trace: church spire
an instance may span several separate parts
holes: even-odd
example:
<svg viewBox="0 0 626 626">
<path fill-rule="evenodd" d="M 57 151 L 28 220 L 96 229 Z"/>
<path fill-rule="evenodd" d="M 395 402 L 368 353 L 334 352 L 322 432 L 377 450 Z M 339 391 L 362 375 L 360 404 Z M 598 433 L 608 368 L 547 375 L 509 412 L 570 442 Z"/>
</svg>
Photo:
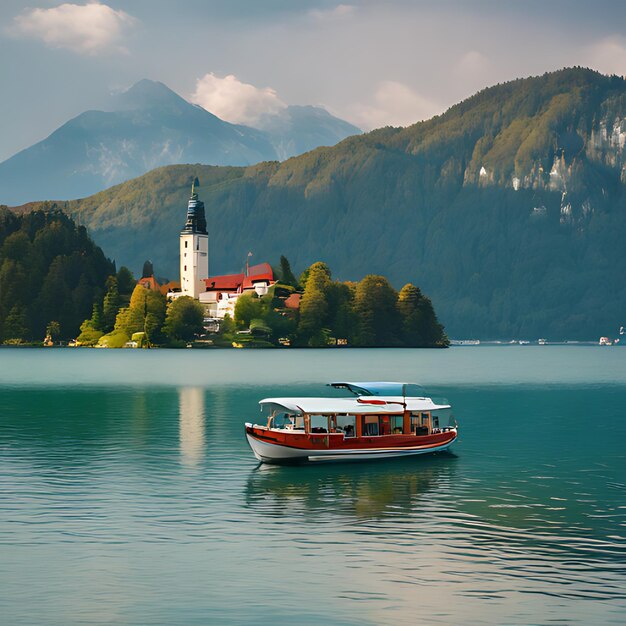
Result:
<svg viewBox="0 0 626 626">
<path fill-rule="evenodd" d="M 198 195 L 195 188 L 200 186 L 197 176 L 192 183 L 191 194 L 188 203 L 186 223 L 181 233 L 188 233 L 207 234 L 207 228 L 204 207 L 204 203 L 198 200 Z"/>
</svg>

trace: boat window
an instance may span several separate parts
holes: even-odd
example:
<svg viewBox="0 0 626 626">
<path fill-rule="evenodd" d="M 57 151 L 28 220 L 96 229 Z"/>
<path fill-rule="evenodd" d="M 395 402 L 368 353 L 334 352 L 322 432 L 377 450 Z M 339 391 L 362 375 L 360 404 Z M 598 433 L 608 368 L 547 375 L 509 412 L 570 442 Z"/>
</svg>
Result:
<svg viewBox="0 0 626 626">
<path fill-rule="evenodd" d="M 365 436 L 379 436 L 379 416 L 364 415 L 363 434 Z"/>
<path fill-rule="evenodd" d="M 391 415 L 390 418 L 390 428 L 392 434 L 403 434 L 403 415 Z"/>
<path fill-rule="evenodd" d="M 272 418 L 270 427 L 274 428 L 283 429 L 293 429 L 296 416 L 283 412 L 274 415 Z"/>
<path fill-rule="evenodd" d="M 356 415 L 343 415 L 345 416 L 338 415 L 336 418 L 336 428 L 338 432 L 343 432 L 346 437 L 354 437 L 356 430 Z"/>
<path fill-rule="evenodd" d="M 411 413 L 411 433 L 418 435 L 423 435 L 428 434 L 428 413 Z"/>
<path fill-rule="evenodd" d="M 310 425 L 311 433 L 328 433 L 328 423 L 329 419 L 328 416 L 322 415 L 310 415 Z"/>
</svg>

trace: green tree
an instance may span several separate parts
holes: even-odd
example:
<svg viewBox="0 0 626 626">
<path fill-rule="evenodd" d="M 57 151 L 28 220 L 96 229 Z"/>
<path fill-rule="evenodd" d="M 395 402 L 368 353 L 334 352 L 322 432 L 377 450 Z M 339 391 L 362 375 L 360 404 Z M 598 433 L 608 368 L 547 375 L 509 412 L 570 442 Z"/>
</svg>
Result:
<svg viewBox="0 0 626 626">
<path fill-rule="evenodd" d="M 367 275 L 358 283 L 355 293 L 355 312 L 357 316 L 357 331 L 354 344 L 361 346 L 392 346 L 399 345 L 400 341 L 398 336 L 399 316 L 396 306 L 398 295 L 385 277 L 377 275 Z"/>
<path fill-rule="evenodd" d="M 109 276 L 106 283 L 107 289 L 103 302 L 102 313 L 102 331 L 109 332 L 114 328 L 120 304 L 120 299 L 117 278 L 114 276 Z"/>
<path fill-rule="evenodd" d="M 251 320 L 250 325 L 250 329 L 253 336 L 265 337 L 269 337 L 272 333 L 272 328 L 266 323 L 264 319 L 256 318 Z"/>
<path fill-rule="evenodd" d="M 235 322 L 239 328 L 248 328 L 252 319 L 259 318 L 263 316 L 263 306 L 260 298 L 254 293 L 246 293 L 239 296 L 235 304 L 234 315 Z"/>
<path fill-rule="evenodd" d="M 88 326 L 93 329 L 99 331 L 103 331 L 102 308 L 100 304 L 96 301 L 93 305 L 91 318 L 88 321 Z M 82 325 L 81 328 L 82 331 Z"/>
<path fill-rule="evenodd" d="M 449 342 L 444 332 L 443 327 L 438 321 L 430 300 L 422 294 L 419 288 L 409 283 L 402 288 L 398 297 L 398 308 L 401 318 L 403 343 L 408 346 L 421 347 L 447 346 Z"/>
<path fill-rule="evenodd" d="M 161 334 L 161 328 L 163 324 L 163 320 L 154 313 L 152 312 L 148 312 L 144 321 L 144 330 L 146 338 L 149 344 L 157 343 Z"/>
<path fill-rule="evenodd" d="M 80 333 L 76 339 L 79 344 L 85 346 L 93 346 L 97 344 L 99 339 L 105 334 L 100 330 L 95 328 L 91 325 L 91 320 L 85 320 L 80 327 Z"/>
<path fill-rule="evenodd" d="M 3 324 L 3 330 L 4 340 L 18 340 L 22 341 L 31 339 L 30 328 L 25 309 L 22 305 L 16 304 L 11 309 Z"/>
<path fill-rule="evenodd" d="M 123 332 L 129 337 L 138 332 L 145 332 L 149 343 L 158 343 L 161 337 L 161 329 L 165 321 L 166 301 L 164 296 L 159 292 L 148 289 L 137 283 L 131 296 L 129 306 L 121 308 L 116 317 L 114 330 Z"/>
<path fill-rule="evenodd" d="M 189 296 L 182 296 L 169 303 L 167 310 L 164 331 L 170 338 L 177 340 L 189 341 L 199 334 L 203 332 L 204 307 L 198 302 Z"/>
<path fill-rule="evenodd" d="M 281 255 L 280 260 L 280 280 L 283 284 L 290 285 L 294 287 L 298 287 L 298 281 L 293 273 L 288 260 L 284 255 Z"/>
<path fill-rule="evenodd" d="M 4 259 L 0 267 L 0 319 L 5 318 L 16 303 L 26 303 L 32 297 L 28 292 L 27 272 L 22 264 L 12 259 Z"/>
<path fill-rule="evenodd" d="M 356 330 L 357 318 L 354 309 L 354 298 L 356 285 L 352 283 L 331 282 L 328 292 L 329 314 L 329 328 L 335 337 L 346 339 L 352 343 Z"/>
<path fill-rule="evenodd" d="M 71 285 L 76 278 L 72 275 L 70 257 L 56 256 L 49 266 L 49 270 L 42 283 L 37 299 L 37 305 L 33 316 L 35 320 L 34 330 L 37 336 L 41 336 L 45 330 L 45 324 L 50 318 L 58 320 L 63 329 L 75 328 L 88 313 L 81 316 L 79 320 L 75 320 L 75 312 Z"/>
<path fill-rule="evenodd" d="M 138 308 L 126 307 L 122 307 L 119 311 L 116 318 L 114 328 L 110 333 L 119 332 L 123 332 L 129 339 L 133 333 L 143 331 L 145 320 L 141 310 Z"/>
<path fill-rule="evenodd" d="M 329 280 L 331 277 L 331 272 L 329 267 L 326 263 L 322 262 L 316 262 L 308 268 L 303 271 L 300 276 L 299 280 L 299 284 L 302 289 L 305 289 L 311 269 L 316 265 L 318 269 L 322 269 L 327 273 Z"/>
<path fill-rule="evenodd" d="M 221 323 L 220 328 L 220 332 L 225 335 L 235 332 L 236 327 L 235 323 L 229 314 L 227 313 L 224 317 Z"/>
<path fill-rule="evenodd" d="M 61 329 L 60 325 L 58 321 L 50 321 L 46 328 L 46 335 L 50 337 L 53 342 L 60 337 L 61 333 Z"/>
<path fill-rule="evenodd" d="M 136 281 L 131 271 L 126 267 L 122 266 L 117 273 L 116 278 L 117 278 L 118 290 L 120 295 L 130 295 L 132 292 L 136 284 Z"/>
<path fill-rule="evenodd" d="M 326 263 L 318 262 L 310 266 L 305 281 L 306 286 L 300 304 L 298 332 L 303 342 L 308 343 L 312 337 L 319 334 L 322 328 L 326 327 L 328 319 L 328 293 L 331 283 L 330 271 Z"/>
</svg>

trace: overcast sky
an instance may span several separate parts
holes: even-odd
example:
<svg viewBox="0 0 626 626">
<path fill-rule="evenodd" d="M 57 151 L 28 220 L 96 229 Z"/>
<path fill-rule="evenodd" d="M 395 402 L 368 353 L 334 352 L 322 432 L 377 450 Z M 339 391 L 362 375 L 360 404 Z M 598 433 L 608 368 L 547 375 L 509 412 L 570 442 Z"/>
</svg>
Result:
<svg viewBox="0 0 626 626">
<path fill-rule="evenodd" d="M 491 84 L 573 65 L 584 65 L 608 73 L 626 74 L 626 2 L 620 1 L 508 0 L 406 0 L 333 2 L 325 0 L 115 0 L 72 4 L 43 0 L 2 0 L 0 7 L 0 161 L 43 138 L 68 119 L 89 108 L 98 108 L 109 93 L 124 89 L 143 77 L 162 81 L 184 97 L 201 104 L 228 121 L 254 124 L 260 114 L 278 110 L 287 104 L 317 104 L 365 129 L 387 125 L 407 125 L 441 112 L 454 103 Z"/>
</svg>

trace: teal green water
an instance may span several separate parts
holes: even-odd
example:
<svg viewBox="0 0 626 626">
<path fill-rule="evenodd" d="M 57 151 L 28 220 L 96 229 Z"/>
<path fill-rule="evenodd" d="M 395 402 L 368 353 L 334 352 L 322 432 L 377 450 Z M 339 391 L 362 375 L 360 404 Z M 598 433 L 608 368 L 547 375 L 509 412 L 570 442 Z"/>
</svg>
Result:
<svg viewBox="0 0 626 626">
<path fill-rule="evenodd" d="M 448 350 L 244 351 L 198 351 L 0 350 L 0 620 L 4 624 L 477 624 L 620 624 L 626 622 L 626 350 L 622 348 L 541 346 L 463 347 Z M 272 394 L 324 394 L 323 382 L 342 378 L 411 380 L 452 401 L 461 430 L 454 454 L 372 463 L 291 468 L 258 467 L 243 437 L 242 422 L 256 418 L 258 399 Z"/>
</svg>

